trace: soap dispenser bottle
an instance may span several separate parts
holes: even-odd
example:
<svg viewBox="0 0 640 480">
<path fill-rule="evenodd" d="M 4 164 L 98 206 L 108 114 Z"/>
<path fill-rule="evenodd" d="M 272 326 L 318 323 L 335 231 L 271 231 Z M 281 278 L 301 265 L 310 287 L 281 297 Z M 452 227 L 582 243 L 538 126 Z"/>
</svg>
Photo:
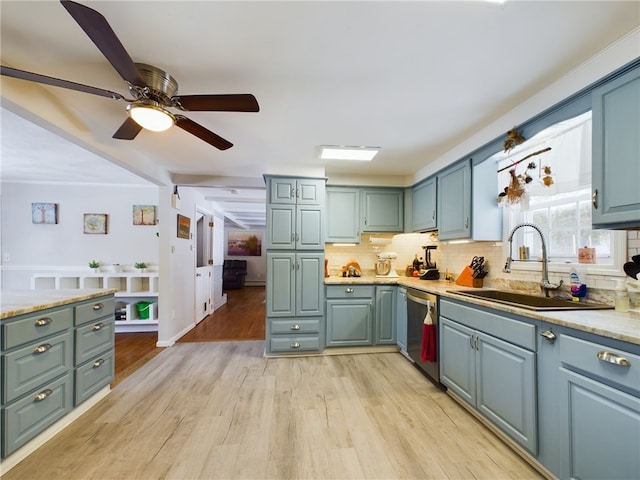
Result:
<svg viewBox="0 0 640 480">
<path fill-rule="evenodd" d="M 630 302 L 626 286 L 624 280 L 617 280 L 615 290 L 615 300 L 614 306 L 616 311 L 621 312 L 628 312 L 630 308 Z"/>
</svg>

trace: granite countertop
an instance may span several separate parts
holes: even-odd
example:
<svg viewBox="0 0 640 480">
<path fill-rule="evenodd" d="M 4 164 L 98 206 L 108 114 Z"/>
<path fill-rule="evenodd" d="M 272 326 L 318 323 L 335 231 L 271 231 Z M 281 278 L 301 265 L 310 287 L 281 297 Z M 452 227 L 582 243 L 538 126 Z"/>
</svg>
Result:
<svg viewBox="0 0 640 480">
<path fill-rule="evenodd" d="M 15 316 L 39 311 L 54 307 L 91 299 L 115 293 L 118 289 L 39 289 L 35 290 L 5 291 L 0 293 L 0 320 L 10 318 Z"/>
<path fill-rule="evenodd" d="M 325 277 L 325 285 L 372 284 L 391 284 L 414 288 L 452 299 L 456 299 L 486 307 L 544 321 L 549 323 L 579 330 L 618 340 L 640 345 L 640 310 L 636 309 L 626 313 L 617 312 L 612 309 L 608 310 L 534 311 L 498 303 L 486 300 L 456 295 L 455 290 L 471 290 L 472 288 L 441 280 L 423 280 L 402 276 L 395 278 L 369 276 L 355 277 L 336 277 Z"/>
</svg>

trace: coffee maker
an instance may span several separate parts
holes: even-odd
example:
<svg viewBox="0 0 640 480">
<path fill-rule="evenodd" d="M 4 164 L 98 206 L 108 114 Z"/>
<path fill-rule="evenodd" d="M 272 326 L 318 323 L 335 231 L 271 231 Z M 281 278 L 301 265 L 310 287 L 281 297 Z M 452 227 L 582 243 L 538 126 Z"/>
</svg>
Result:
<svg viewBox="0 0 640 480">
<path fill-rule="evenodd" d="M 432 261 L 431 256 L 431 251 L 436 249 L 438 247 L 435 245 L 422 246 L 422 248 L 425 249 L 425 269 L 424 274 L 420 275 L 420 279 L 427 280 L 439 280 L 439 272 L 437 268 L 436 262 Z"/>
</svg>

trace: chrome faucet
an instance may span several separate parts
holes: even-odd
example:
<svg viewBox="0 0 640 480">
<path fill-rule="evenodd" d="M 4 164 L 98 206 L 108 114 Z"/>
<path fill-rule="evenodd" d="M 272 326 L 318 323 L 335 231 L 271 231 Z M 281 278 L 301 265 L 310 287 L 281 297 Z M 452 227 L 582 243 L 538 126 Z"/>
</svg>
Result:
<svg viewBox="0 0 640 480">
<path fill-rule="evenodd" d="M 512 258 L 512 242 L 514 234 L 517 230 L 523 227 L 531 227 L 540 235 L 542 248 L 542 278 L 540 284 L 541 292 L 545 297 L 549 297 L 549 291 L 559 289 L 563 282 L 562 280 L 557 284 L 552 284 L 548 278 L 548 272 L 546 244 L 543 234 L 539 227 L 534 224 L 528 223 L 523 223 L 515 226 L 512 230 L 508 237 L 509 245 L 509 256 L 507 257 L 503 272 L 510 273 Z"/>
</svg>

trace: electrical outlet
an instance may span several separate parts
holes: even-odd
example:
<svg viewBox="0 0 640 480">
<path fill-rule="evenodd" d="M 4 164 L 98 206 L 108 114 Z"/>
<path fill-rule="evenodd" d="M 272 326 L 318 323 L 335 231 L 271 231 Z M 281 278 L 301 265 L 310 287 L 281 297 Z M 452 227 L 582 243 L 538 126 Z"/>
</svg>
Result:
<svg viewBox="0 0 640 480">
<path fill-rule="evenodd" d="M 11 261 L 11 257 L 10 253 L 4 253 L 2 257 L 3 259 L 3 263 L 7 263 Z"/>
</svg>

